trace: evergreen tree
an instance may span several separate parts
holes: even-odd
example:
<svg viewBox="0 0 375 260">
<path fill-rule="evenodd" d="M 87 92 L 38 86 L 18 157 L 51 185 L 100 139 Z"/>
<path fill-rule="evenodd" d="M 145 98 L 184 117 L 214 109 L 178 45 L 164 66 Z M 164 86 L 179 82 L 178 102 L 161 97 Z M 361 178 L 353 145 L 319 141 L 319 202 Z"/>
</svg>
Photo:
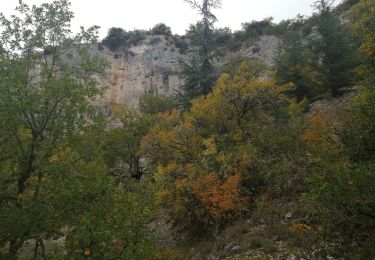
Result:
<svg viewBox="0 0 375 260">
<path fill-rule="evenodd" d="M 353 55 L 355 43 L 348 37 L 349 34 L 339 20 L 332 12 L 334 0 L 319 0 L 314 3 L 314 8 L 318 11 L 317 26 L 320 37 L 313 42 L 314 51 L 316 54 L 316 63 L 317 71 L 322 75 L 323 81 L 323 86 L 333 97 L 341 94 L 346 90 L 353 86 L 355 76 L 353 70 L 355 66 L 355 60 Z"/>
<path fill-rule="evenodd" d="M 212 9 L 220 8 L 221 4 L 221 0 L 203 0 L 201 4 L 194 0 L 186 0 L 193 8 L 198 10 L 202 18 L 199 24 L 196 28 L 195 34 L 198 34 L 194 38 L 198 39 L 199 50 L 197 52 L 191 60 L 186 62 L 182 61 L 180 62 L 181 70 L 181 75 L 185 82 L 181 90 L 178 91 L 176 95 L 177 102 L 181 108 L 186 109 L 190 108 L 190 100 L 196 97 L 210 93 L 217 79 L 217 72 L 213 63 L 214 53 L 215 55 L 214 46 L 214 24 L 217 20 L 216 16 L 212 13 Z"/>
<path fill-rule="evenodd" d="M 291 82 L 294 84 L 294 88 L 288 93 L 300 100 L 307 98 L 312 101 L 319 93 L 322 80 L 320 75 L 315 70 L 314 62 L 315 60 L 314 54 L 309 43 L 302 38 L 300 33 L 297 29 L 296 31 L 287 32 L 287 37 L 285 37 L 285 42 L 284 46 L 276 60 L 276 64 L 277 70 L 276 75 L 276 79 L 279 84 L 285 84 Z M 301 18 L 299 17 L 292 21 L 290 26 L 293 27 L 295 23 L 301 23 Z"/>
<path fill-rule="evenodd" d="M 277 79 L 281 84 L 291 82 L 295 83 L 295 89 L 290 93 L 300 100 L 306 97 L 312 100 L 328 96 L 338 96 L 349 90 L 354 84 L 356 75 L 354 71 L 356 64 L 355 49 L 357 45 L 356 41 L 349 37 L 350 34 L 347 29 L 347 25 L 341 23 L 339 19 L 333 13 L 333 0 L 319 0 L 313 4 L 318 13 L 312 18 L 311 22 L 317 26 L 317 34 L 313 34 L 303 37 L 300 32 L 293 32 L 288 34 L 284 48 L 276 61 L 277 69 Z"/>
</svg>

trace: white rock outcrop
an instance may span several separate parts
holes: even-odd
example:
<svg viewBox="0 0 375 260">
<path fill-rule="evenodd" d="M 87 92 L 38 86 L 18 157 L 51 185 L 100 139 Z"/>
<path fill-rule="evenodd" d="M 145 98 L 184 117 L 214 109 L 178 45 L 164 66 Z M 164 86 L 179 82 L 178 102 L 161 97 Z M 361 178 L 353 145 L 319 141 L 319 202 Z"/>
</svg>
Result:
<svg viewBox="0 0 375 260">
<path fill-rule="evenodd" d="M 105 94 L 97 103 L 109 114 L 114 105 L 120 105 L 137 106 L 140 96 L 145 93 L 151 92 L 169 96 L 173 94 L 174 90 L 179 88 L 182 83 L 178 75 L 178 61 L 182 56 L 179 51 L 173 44 L 173 42 L 164 36 L 149 36 L 136 46 L 132 46 L 129 48 L 123 48 L 113 52 L 105 47 L 101 50 L 95 50 L 94 53 L 99 55 L 106 59 L 109 63 L 109 68 L 103 73 L 99 79 L 100 83 L 105 89 Z"/>
<path fill-rule="evenodd" d="M 95 48 L 92 52 L 101 56 L 109 62 L 109 67 L 99 78 L 100 83 L 105 89 L 105 94 L 97 102 L 105 114 L 110 114 L 115 105 L 137 106 L 140 98 L 142 94 L 150 92 L 157 93 L 162 95 L 169 96 L 173 94 L 175 90 L 180 88 L 183 82 L 178 75 L 179 67 L 179 59 L 187 59 L 188 55 L 182 55 L 179 50 L 174 44 L 172 38 L 161 35 L 156 36 L 148 36 L 136 46 L 132 46 L 128 48 L 123 48 L 113 52 L 106 47 L 100 50 Z M 253 59 L 261 59 L 271 66 L 274 64 L 274 58 L 278 51 L 281 44 L 281 40 L 273 36 L 262 36 L 249 47 L 241 49 L 238 54 L 249 57 Z M 229 53 L 222 59 L 228 59 L 235 53 Z"/>
</svg>

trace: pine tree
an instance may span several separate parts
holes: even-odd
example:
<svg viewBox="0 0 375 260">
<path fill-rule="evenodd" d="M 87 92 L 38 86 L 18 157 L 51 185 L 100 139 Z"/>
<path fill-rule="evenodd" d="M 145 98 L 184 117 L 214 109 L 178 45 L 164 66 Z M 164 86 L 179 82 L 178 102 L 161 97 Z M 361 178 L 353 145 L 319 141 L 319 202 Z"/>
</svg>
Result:
<svg viewBox="0 0 375 260">
<path fill-rule="evenodd" d="M 350 88 L 354 82 L 354 74 L 353 69 L 355 66 L 355 60 L 353 56 L 355 43 L 348 37 L 349 33 L 345 31 L 344 25 L 342 25 L 337 17 L 335 17 L 332 11 L 334 0 L 319 0 L 314 3 L 315 8 L 318 12 L 317 25 L 320 36 L 313 44 L 314 50 L 317 54 L 316 59 L 318 63 L 316 64 L 318 72 L 323 76 L 323 87 L 333 96 L 338 96 Z"/>
<path fill-rule="evenodd" d="M 185 82 L 180 91 L 177 91 L 176 98 L 180 108 L 187 109 L 190 107 L 190 100 L 196 97 L 204 95 L 205 96 L 210 93 L 217 79 L 218 74 L 214 65 L 213 64 L 213 59 L 215 55 L 214 46 L 215 48 L 214 39 L 214 24 L 217 20 L 216 16 L 212 13 L 212 9 L 220 8 L 221 4 L 221 0 L 203 0 L 201 4 L 194 0 L 186 0 L 193 8 L 198 10 L 203 19 L 200 22 L 201 26 L 196 27 L 200 29 L 196 32 L 196 37 L 198 40 L 199 49 L 190 61 L 181 61 L 180 64 L 181 69 L 180 73 Z"/>
</svg>

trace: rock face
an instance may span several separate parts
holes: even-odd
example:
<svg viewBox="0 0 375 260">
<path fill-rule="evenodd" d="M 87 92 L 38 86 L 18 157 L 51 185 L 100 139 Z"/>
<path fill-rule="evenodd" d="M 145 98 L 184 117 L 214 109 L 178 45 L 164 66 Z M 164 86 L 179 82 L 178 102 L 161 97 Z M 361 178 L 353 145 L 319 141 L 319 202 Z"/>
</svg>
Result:
<svg viewBox="0 0 375 260">
<path fill-rule="evenodd" d="M 114 52 L 105 47 L 101 50 L 97 49 L 93 50 L 93 54 L 98 54 L 107 60 L 110 66 L 99 79 L 101 85 L 105 87 L 105 94 L 98 102 L 104 113 L 110 115 L 112 110 L 115 105 L 137 106 L 140 98 L 142 94 L 150 92 L 157 93 L 162 95 L 169 96 L 173 94 L 175 90 L 180 88 L 183 82 L 178 76 L 179 64 L 179 59 L 187 59 L 188 55 L 182 55 L 171 39 L 161 34 L 156 36 L 148 36 L 136 46 L 132 46 L 128 48 L 123 48 Z M 275 36 L 262 36 L 249 47 L 240 50 L 240 55 L 246 56 L 255 59 L 263 59 L 268 65 L 273 65 L 274 58 L 282 41 Z M 228 53 L 225 58 L 227 59 L 235 53 Z"/>
<path fill-rule="evenodd" d="M 241 50 L 242 54 L 253 59 L 260 59 L 270 66 L 274 65 L 275 58 L 279 51 L 280 45 L 281 47 L 282 42 L 278 37 L 272 36 L 264 35 L 266 36 L 261 36 L 253 45 L 248 48 Z"/>
<path fill-rule="evenodd" d="M 105 87 L 105 94 L 98 102 L 105 112 L 110 114 L 114 105 L 118 105 L 137 106 L 139 99 L 142 94 L 150 92 L 157 93 L 168 96 L 173 94 L 174 90 L 180 87 L 182 83 L 178 75 L 178 61 L 182 56 L 177 48 L 164 36 L 149 36 L 137 46 L 121 49 L 114 52 L 105 47 L 101 50 L 95 50 L 94 53 L 99 55 L 106 59 L 109 63 L 109 67 L 99 79 L 101 85 Z"/>
</svg>

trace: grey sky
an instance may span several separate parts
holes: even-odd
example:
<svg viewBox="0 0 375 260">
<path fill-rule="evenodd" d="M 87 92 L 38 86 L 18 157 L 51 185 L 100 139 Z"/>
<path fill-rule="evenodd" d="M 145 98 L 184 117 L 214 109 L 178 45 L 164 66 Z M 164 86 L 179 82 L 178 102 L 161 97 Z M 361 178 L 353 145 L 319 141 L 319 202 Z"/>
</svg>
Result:
<svg viewBox="0 0 375 260">
<path fill-rule="evenodd" d="M 184 34 L 190 23 L 193 23 L 199 19 L 195 10 L 193 10 L 182 0 L 71 0 L 73 10 L 75 14 L 75 18 L 73 22 L 73 28 L 76 29 L 81 25 L 85 26 L 96 25 L 100 25 L 100 36 L 104 37 L 110 27 L 121 27 L 127 30 L 138 29 L 148 29 L 157 23 L 162 22 L 166 24 L 172 28 L 173 33 Z M 215 11 L 219 21 L 216 27 L 229 27 L 233 30 L 237 30 L 241 28 L 241 23 L 256 20 L 260 20 L 266 17 L 274 17 L 277 22 L 283 19 L 292 18 L 298 14 L 307 15 L 312 15 L 312 9 L 311 5 L 314 0 L 223 0 L 223 5 L 221 9 Z M 19 0 L 1 0 L 0 11 L 8 15 L 12 14 L 14 8 L 17 4 Z M 38 5 L 45 2 L 52 2 L 52 0 L 24 0 L 24 2 L 30 5 L 34 4 Z"/>
</svg>

